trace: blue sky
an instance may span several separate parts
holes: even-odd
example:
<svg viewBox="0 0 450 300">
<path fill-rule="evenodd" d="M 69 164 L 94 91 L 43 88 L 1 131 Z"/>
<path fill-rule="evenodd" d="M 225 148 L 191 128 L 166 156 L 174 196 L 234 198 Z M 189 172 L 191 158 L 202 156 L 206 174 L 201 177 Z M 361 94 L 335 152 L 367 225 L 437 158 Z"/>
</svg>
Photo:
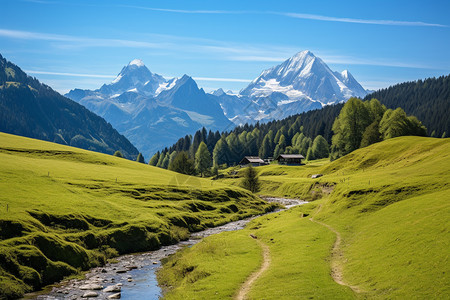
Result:
<svg viewBox="0 0 450 300">
<path fill-rule="evenodd" d="M 181 1 L 110 0 L 106 1 L 80 0 L 0 0 L 2 11 L 0 21 L 0 53 L 30 74 L 63 93 L 73 88 L 97 88 L 113 79 L 127 63 L 135 58 L 141 58 L 151 71 L 167 77 L 181 77 L 184 73 L 194 77 L 200 86 L 209 91 L 220 87 L 237 91 L 244 87 L 264 70 L 278 64 L 300 51 L 309 50 L 322 59 L 335 71 L 349 70 L 366 89 L 378 89 L 400 82 L 450 74 L 450 1 L 262 1 Z"/>
</svg>

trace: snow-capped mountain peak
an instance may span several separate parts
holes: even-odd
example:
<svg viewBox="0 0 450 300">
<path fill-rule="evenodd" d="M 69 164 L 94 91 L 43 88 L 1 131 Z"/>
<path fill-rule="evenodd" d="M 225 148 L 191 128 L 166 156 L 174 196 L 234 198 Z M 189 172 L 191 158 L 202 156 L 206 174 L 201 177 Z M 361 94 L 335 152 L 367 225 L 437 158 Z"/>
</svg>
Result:
<svg viewBox="0 0 450 300">
<path fill-rule="evenodd" d="M 260 76 L 251 82 L 249 86 L 241 91 L 240 95 L 253 98 L 262 97 L 267 97 L 276 92 L 284 94 L 288 97 L 290 101 L 304 100 L 306 99 L 320 102 L 323 104 L 327 104 L 344 101 L 353 96 L 364 97 L 366 92 L 347 70 L 341 73 L 333 72 L 324 61 L 317 57 L 311 52 L 307 50 L 296 54 L 279 65 L 271 68 L 262 72 Z"/>
<path fill-rule="evenodd" d="M 134 66 L 132 65 L 139 67 L 144 67 L 145 65 L 141 59 L 135 59 L 131 61 L 128 65 L 129 66 Z"/>
<path fill-rule="evenodd" d="M 102 94 L 109 95 L 121 94 L 127 91 L 132 90 L 139 94 L 143 94 L 149 96 L 153 96 L 159 87 L 167 81 L 161 76 L 152 72 L 147 68 L 142 60 L 138 59 L 133 59 L 129 64 L 122 68 L 121 72 L 117 76 L 109 85 L 105 85 L 101 87 L 100 91 Z"/>
</svg>

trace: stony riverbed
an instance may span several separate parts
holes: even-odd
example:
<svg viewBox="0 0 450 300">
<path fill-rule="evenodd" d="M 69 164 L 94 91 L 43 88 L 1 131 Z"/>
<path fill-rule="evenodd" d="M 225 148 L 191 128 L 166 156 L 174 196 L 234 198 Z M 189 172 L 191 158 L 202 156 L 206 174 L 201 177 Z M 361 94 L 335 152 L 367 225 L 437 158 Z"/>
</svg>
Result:
<svg viewBox="0 0 450 300">
<path fill-rule="evenodd" d="M 174 245 L 165 246 L 158 250 L 149 252 L 125 255 L 116 258 L 117 263 L 110 263 L 100 267 L 94 268 L 87 272 L 84 279 L 76 279 L 66 280 L 53 287 L 50 291 L 44 294 L 29 294 L 27 298 L 43 300 L 58 299 L 81 299 L 86 298 L 109 299 L 158 299 L 161 295 L 161 291 L 157 283 L 155 271 L 160 267 L 162 258 L 174 253 L 184 247 L 193 245 L 199 242 L 202 238 L 225 231 L 231 231 L 243 229 L 247 223 L 256 217 L 246 219 L 233 222 L 217 227 L 208 229 L 203 231 L 191 234 L 189 240 L 180 242 Z M 292 199 L 268 197 L 263 197 L 266 201 L 279 203 L 283 205 L 288 209 L 294 206 L 303 204 L 308 202 Z"/>
</svg>

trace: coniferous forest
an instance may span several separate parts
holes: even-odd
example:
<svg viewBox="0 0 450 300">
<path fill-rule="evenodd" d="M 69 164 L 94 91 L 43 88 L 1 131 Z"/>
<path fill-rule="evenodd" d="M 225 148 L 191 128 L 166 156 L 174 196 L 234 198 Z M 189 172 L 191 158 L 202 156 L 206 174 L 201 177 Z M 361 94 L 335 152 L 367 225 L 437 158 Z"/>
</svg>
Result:
<svg viewBox="0 0 450 300">
<path fill-rule="evenodd" d="M 318 159 L 330 157 L 335 159 L 359 148 L 387 139 L 399 136 L 409 135 L 426 136 L 426 127 L 414 116 L 408 116 L 402 108 L 388 109 L 376 99 L 366 101 L 356 98 L 351 98 L 343 105 L 329 106 L 324 109 L 305 113 L 284 119 L 263 124 L 248 125 L 240 126 L 231 131 L 223 133 L 208 131 L 204 128 L 196 132 L 193 137 L 187 135 L 172 146 L 156 153 L 150 160 L 149 164 L 159 167 L 190 174 L 198 173 L 211 175 L 217 172 L 217 168 L 235 165 L 245 156 L 259 156 L 264 159 L 271 157 L 275 158 L 280 154 L 302 154 L 308 160 Z"/>
<path fill-rule="evenodd" d="M 193 136 L 187 135 L 177 141 L 174 145 L 154 154 L 149 163 L 162 168 L 169 168 L 178 154 L 182 152 L 194 161 L 199 145 L 204 142 L 212 158 L 211 166 L 228 166 L 237 164 L 245 155 L 257 155 L 263 158 L 275 157 L 282 153 L 289 154 L 302 154 L 308 159 L 317 159 L 327 157 L 337 158 L 358 148 L 392 137 L 404 135 L 427 135 L 435 137 L 446 137 L 450 131 L 450 126 L 447 116 L 450 111 L 450 75 L 429 79 L 403 83 L 372 93 L 364 98 L 364 102 L 354 98 L 346 104 L 337 104 L 291 116 L 282 120 L 276 120 L 266 123 L 246 124 L 221 133 L 208 131 L 204 128 L 196 132 Z M 351 128 L 343 124 L 338 124 L 336 120 L 348 119 L 351 114 L 362 114 L 357 118 L 363 121 L 358 128 Z M 355 138 L 349 143 L 349 134 Z M 354 106 L 354 111 L 350 112 L 350 105 Z M 375 98 L 380 101 L 368 101 Z M 195 172 L 193 168 L 188 169 Z"/>
</svg>

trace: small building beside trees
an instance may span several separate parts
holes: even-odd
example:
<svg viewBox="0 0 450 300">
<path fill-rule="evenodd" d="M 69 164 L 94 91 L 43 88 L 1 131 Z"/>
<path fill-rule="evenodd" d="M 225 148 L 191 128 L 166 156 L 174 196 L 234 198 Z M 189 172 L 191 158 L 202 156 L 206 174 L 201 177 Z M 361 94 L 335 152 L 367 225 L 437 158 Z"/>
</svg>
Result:
<svg viewBox="0 0 450 300">
<path fill-rule="evenodd" d="M 242 167 L 251 165 L 252 166 L 258 166 L 265 165 L 265 162 L 260 157 L 256 156 L 245 156 L 239 163 L 240 166 Z"/>
<path fill-rule="evenodd" d="M 306 158 L 303 155 L 299 154 L 280 154 L 276 159 L 280 165 L 300 165 L 302 164 L 301 160 Z"/>
</svg>

